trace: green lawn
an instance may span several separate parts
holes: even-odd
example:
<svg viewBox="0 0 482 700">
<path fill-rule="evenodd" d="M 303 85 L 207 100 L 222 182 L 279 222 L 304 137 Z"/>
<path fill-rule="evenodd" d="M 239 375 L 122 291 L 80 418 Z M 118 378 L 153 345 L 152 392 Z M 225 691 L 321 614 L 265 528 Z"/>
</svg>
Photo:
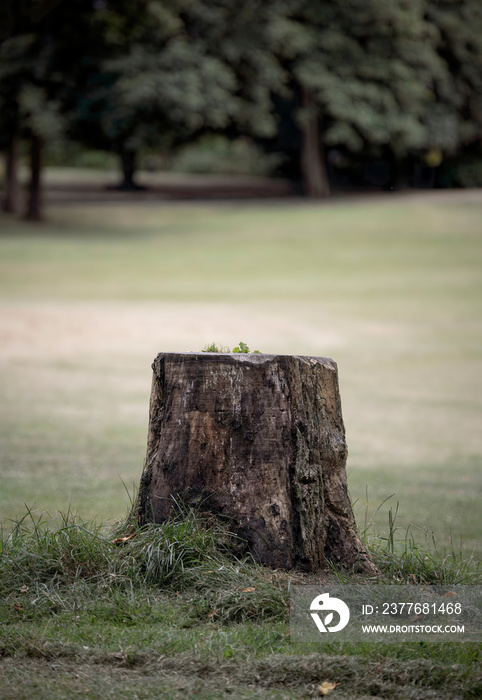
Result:
<svg viewBox="0 0 482 700">
<path fill-rule="evenodd" d="M 2 214 L 0 220 L 0 514 L 2 520 L 24 514 L 24 504 L 48 511 L 75 509 L 85 518 L 109 519 L 124 516 L 128 499 L 125 488 L 138 483 L 143 464 L 152 359 L 161 350 L 198 350 L 211 341 L 233 346 L 241 340 L 265 352 L 330 356 L 337 361 L 349 450 L 348 479 L 358 521 L 362 528 L 385 498 L 395 493 L 376 515 L 373 532 L 387 529 L 387 510 L 399 503 L 400 537 L 410 523 L 418 537 L 433 532 L 438 545 L 482 556 L 481 494 L 482 490 L 482 196 L 461 192 L 459 196 L 394 197 L 377 200 L 341 201 L 326 205 L 292 202 L 220 204 L 104 203 L 50 207 L 45 222 L 36 226 Z"/>
<path fill-rule="evenodd" d="M 94 203 L 49 207 L 46 222 L 37 226 L 0 214 L 0 519 L 6 527 L 0 542 L 0 700 L 69 700 L 78 696 L 103 699 L 264 698 L 291 700 L 318 697 L 321 683 L 337 684 L 332 699 L 397 698 L 401 700 L 473 700 L 481 694 L 480 645 L 455 643 L 345 644 L 335 641 L 309 646 L 289 642 L 288 582 L 314 582 L 298 572 L 277 572 L 233 559 L 225 547 L 226 534 L 191 517 L 143 531 L 122 544 L 113 542 L 114 520 L 123 518 L 142 470 L 146 439 L 152 358 L 161 350 L 198 350 L 212 341 L 233 346 L 241 340 L 265 352 L 332 356 L 338 363 L 349 453 L 348 480 L 359 526 L 383 537 L 388 533 L 389 507 L 397 511 L 398 553 L 382 539 L 372 548 L 384 582 L 457 584 L 481 581 L 468 557 L 481 558 L 482 352 L 482 194 L 464 192 L 314 205 L 297 201 L 228 204 Z M 45 511 L 70 513 L 42 527 L 34 522 Z M 409 527 L 415 538 L 430 541 L 420 548 L 401 545 Z M 37 510 L 9 535 L 12 518 L 25 516 L 25 504 Z M 432 532 L 439 552 L 455 549 L 460 558 L 436 556 Z"/>
<path fill-rule="evenodd" d="M 291 638 L 289 622 L 290 605 L 289 584 L 311 583 L 321 590 L 334 576 L 276 571 L 233 557 L 226 528 L 184 509 L 177 519 L 138 530 L 120 542 L 113 532 L 69 515 L 44 525 L 28 515 L 0 545 L 0 699 L 68 700 L 81 694 L 100 700 L 108 698 L 183 700 L 188 697 L 298 700 L 320 696 L 319 687 L 326 683 L 337 686 L 334 698 L 349 700 L 393 698 L 400 700 L 475 700 L 482 690 L 481 644 L 450 641 L 444 643 L 408 642 L 339 642 L 334 635 L 310 642 Z M 431 584 L 443 583 L 454 596 L 454 584 L 480 581 L 472 565 L 462 562 L 435 562 L 422 551 L 408 550 L 400 557 L 385 546 L 373 552 L 384 583 Z"/>
</svg>

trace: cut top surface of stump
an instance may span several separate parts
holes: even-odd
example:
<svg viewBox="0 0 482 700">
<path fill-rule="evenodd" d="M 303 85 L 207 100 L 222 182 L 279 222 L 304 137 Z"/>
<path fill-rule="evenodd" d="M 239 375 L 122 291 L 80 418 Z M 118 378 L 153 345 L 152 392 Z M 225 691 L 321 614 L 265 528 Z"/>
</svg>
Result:
<svg viewBox="0 0 482 700">
<path fill-rule="evenodd" d="M 253 555 L 262 562 L 278 567 L 289 568 L 299 565 L 311 571 L 327 565 L 327 559 L 336 560 L 348 567 L 370 570 L 368 558 L 355 532 L 355 525 L 347 490 L 345 465 L 347 454 L 336 363 L 327 357 L 246 353 L 191 352 L 187 353 L 161 353 L 154 359 L 146 464 L 138 496 L 137 511 L 140 524 L 151 520 L 162 522 L 170 516 L 174 496 L 188 502 L 202 502 L 211 512 L 229 519 L 235 532 L 246 540 Z"/>
<path fill-rule="evenodd" d="M 163 352 L 158 354 L 152 365 L 153 370 L 156 362 L 159 358 L 186 359 L 194 358 L 202 360 L 205 358 L 215 358 L 221 360 L 232 360 L 257 364 L 273 361 L 277 358 L 293 358 L 306 363 L 312 366 L 315 364 L 321 364 L 326 367 L 332 369 L 337 370 L 337 363 L 331 358 L 319 356 L 292 355 L 249 352 L 248 353 L 218 352 L 203 351 L 199 352 L 193 351 L 184 353 L 178 352 Z"/>
</svg>

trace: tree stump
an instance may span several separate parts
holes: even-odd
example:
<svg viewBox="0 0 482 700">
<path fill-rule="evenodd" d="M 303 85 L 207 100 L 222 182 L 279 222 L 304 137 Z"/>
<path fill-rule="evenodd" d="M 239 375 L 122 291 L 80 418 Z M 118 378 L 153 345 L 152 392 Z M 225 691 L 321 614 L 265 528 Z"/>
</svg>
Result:
<svg viewBox="0 0 482 700">
<path fill-rule="evenodd" d="M 296 566 L 311 572 L 326 567 L 328 560 L 353 571 L 377 573 L 355 531 L 355 522 L 347 491 L 346 464 L 347 454 L 336 363 L 329 358 L 256 354 L 192 353 L 160 353 L 154 361 L 146 463 L 135 508 L 139 523 L 162 522 L 169 518 L 174 498 L 181 498 L 185 503 L 200 502 L 212 513 L 230 519 L 232 529 L 246 541 L 251 552 L 258 561 L 274 567 L 289 569 Z"/>
</svg>

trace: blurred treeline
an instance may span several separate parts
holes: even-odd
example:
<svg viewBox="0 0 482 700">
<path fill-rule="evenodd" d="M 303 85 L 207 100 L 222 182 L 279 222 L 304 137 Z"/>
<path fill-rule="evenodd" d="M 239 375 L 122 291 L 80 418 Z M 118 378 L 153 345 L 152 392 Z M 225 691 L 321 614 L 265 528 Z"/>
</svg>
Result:
<svg viewBox="0 0 482 700">
<path fill-rule="evenodd" d="M 327 196 L 331 187 L 482 186 L 482 0 L 0 0 L 0 148 L 6 153 L 4 208 L 14 210 L 17 205 L 17 165 L 20 153 L 27 153 L 31 173 L 29 217 L 40 216 L 40 172 L 46 157 L 61 162 L 66 153 L 95 150 L 116 154 L 123 171 L 123 187 L 133 188 L 140 157 L 150 156 L 151 163 L 162 162 L 194 142 L 225 149 L 235 171 L 237 157 L 249 156 L 264 171 L 296 181 L 308 196 Z"/>
</svg>

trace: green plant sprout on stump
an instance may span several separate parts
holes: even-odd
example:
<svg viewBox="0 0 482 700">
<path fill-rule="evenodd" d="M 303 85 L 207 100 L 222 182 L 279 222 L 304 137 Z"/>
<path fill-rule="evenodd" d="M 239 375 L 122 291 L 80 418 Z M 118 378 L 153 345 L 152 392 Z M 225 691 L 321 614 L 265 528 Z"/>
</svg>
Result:
<svg viewBox="0 0 482 700">
<path fill-rule="evenodd" d="M 249 347 L 244 343 L 240 340 L 239 346 L 234 347 L 232 351 L 234 353 L 250 353 Z M 259 350 L 254 350 L 256 351 L 253 351 L 254 354 L 261 354 Z"/>
<path fill-rule="evenodd" d="M 251 352 L 247 344 L 241 341 L 240 341 L 238 346 L 234 347 L 231 351 L 229 347 L 220 345 L 220 346 L 213 342 L 205 346 L 202 350 L 202 352 L 227 353 L 243 353 L 247 354 Z M 254 350 L 252 354 L 261 354 L 259 350 Z"/>
</svg>

